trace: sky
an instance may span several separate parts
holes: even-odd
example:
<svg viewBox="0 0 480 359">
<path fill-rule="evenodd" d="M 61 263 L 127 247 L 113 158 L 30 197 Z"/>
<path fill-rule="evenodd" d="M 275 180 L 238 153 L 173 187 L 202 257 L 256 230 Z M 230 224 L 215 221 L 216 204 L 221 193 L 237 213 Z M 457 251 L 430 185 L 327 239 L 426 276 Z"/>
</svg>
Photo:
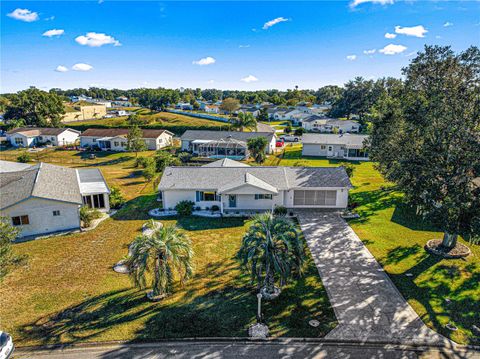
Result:
<svg viewBox="0 0 480 359">
<path fill-rule="evenodd" d="M 340 85 L 357 76 L 372 79 L 388 76 L 401 77 L 401 71 L 424 45 L 450 45 L 456 53 L 474 45 L 480 46 L 480 1 L 432 1 L 364 0 L 291 2 L 255 1 L 174 2 L 97 0 L 93 1 L 1 1 L 0 92 L 13 92 L 33 86 L 46 90 L 53 88 L 101 87 L 125 89 L 143 87 L 240 89 L 244 90 L 301 88 L 313 89 L 332 84 Z"/>
</svg>

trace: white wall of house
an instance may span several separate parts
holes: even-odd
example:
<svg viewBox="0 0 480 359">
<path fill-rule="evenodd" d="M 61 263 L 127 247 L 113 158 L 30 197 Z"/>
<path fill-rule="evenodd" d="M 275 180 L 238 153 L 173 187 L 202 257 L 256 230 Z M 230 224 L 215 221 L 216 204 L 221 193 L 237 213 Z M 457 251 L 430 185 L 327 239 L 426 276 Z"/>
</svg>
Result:
<svg viewBox="0 0 480 359">
<path fill-rule="evenodd" d="M 194 190 L 169 190 L 163 191 L 163 207 L 167 209 L 172 208 L 172 209 L 181 201 L 190 201 L 194 202 L 196 206 L 203 208 L 209 207 L 210 208 L 216 204 L 220 209 L 220 201 L 202 201 L 196 202 L 196 193 L 197 189 Z M 198 189 L 198 191 L 215 192 L 215 190 L 209 189 Z"/>
<path fill-rule="evenodd" d="M 289 208 L 346 208 L 348 204 L 348 192 L 349 192 L 347 188 L 298 188 L 296 189 L 292 189 L 286 192 L 284 198 L 284 205 Z M 329 191 L 334 190 L 336 191 L 336 204 L 332 205 L 314 206 L 315 205 L 299 206 L 294 204 L 294 190 L 306 190 L 304 191 L 313 190 L 325 190 Z"/>
<path fill-rule="evenodd" d="M 26 225 L 16 226 L 21 232 L 20 237 L 26 236 L 37 235 L 80 228 L 79 205 L 65 202 L 35 198 L 30 198 L 0 211 L 0 215 L 6 217 L 12 221 L 11 217 L 28 215 L 30 224 Z M 60 211 L 60 215 L 54 216 L 52 211 Z"/>
<path fill-rule="evenodd" d="M 255 194 L 236 194 L 236 207 L 229 207 L 229 195 L 227 194 L 222 195 L 223 206 L 224 210 L 229 210 L 234 211 L 235 209 L 240 210 L 272 210 L 276 206 L 283 206 L 283 191 L 281 191 L 276 195 L 272 195 L 272 199 L 255 199 Z M 256 191 L 260 194 L 264 191 Z"/>
<path fill-rule="evenodd" d="M 333 157 L 344 157 L 346 154 L 346 150 L 344 145 L 320 144 L 302 144 L 302 156 L 312 156 Z"/>
<path fill-rule="evenodd" d="M 156 139 L 157 143 L 157 148 L 155 149 L 160 149 L 172 145 L 173 141 L 173 136 L 170 134 L 166 132 L 164 132 Z"/>
<path fill-rule="evenodd" d="M 12 146 L 17 147 L 28 147 L 33 146 L 33 145 L 35 141 L 35 137 L 28 137 L 22 134 L 18 133 L 13 133 L 15 134 L 7 134 L 7 140 L 9 140 Z"/>
</svg>

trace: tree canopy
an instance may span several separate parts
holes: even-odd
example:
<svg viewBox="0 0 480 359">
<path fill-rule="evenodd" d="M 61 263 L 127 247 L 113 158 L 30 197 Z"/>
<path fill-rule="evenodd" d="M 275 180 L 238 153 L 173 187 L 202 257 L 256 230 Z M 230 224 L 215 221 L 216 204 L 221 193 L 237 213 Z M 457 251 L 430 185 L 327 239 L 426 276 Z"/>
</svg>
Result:
<svg viewBox="0 0 480 359">
<path fill-rule="evenodd" d="M 480 175 L 480 50 L 476 47 L 472 47 L 461 53 L 455 54 L 450 47 L 426 46 L 424 51 L 419 53 L 403 71 L 405 78 L 404 86 L 392 86 L 390 92 L 384 91 L 374 107 L 372 133 L 370 141 L 370 157 L 377 162 L 381 172 L 387 179 L 393 182 L 403 191 L 408 202 L 416 206 L 428 218 L 438 225 L 448 234 L 454 235 L 471 233 L 480 216 L 480 197 L 478 187 L 473 183 Z M 450 241 L 449 247 L 453 245 L 455 241 Z"/>
</svg>

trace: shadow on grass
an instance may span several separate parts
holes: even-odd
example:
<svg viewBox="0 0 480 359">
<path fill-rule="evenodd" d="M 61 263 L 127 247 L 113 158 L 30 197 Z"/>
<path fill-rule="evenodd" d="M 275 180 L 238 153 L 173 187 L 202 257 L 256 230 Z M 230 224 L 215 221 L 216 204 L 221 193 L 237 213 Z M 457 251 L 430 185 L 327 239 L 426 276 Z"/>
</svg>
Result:
<svg viewBox="0 0 480 359">
<path fill-rule="evenodd" d="M 424 254 L 416 265 L 399 274 L 389 274 L 396 286 L 407 300 L 413 300 L 418 302 L 425 308 L 426 314 L 422 315 L 422 320 L 431 323 L 435 331 L 451 339 L 454 333 L 445 327 L 445 321 L 441 318 L 450 318 L 450 322 L 464 331 L 463 339 L 469 344 L 476 345 L 480 344 L 480 336 L 473 331 L 473 325 L 480 323 L 480 311 L 478 293 L 480 278 L 480 265 L 472 263 L 462 268 L 457 265 L 459 260 L 438 264 L 443 260 L 441 257 L 423 252 Z M 411 256 L 418 256 L 423 250 L 418 244 L 410 247 L 397 247 L 387 253 L 385 264 L 395 264 Z M 429 271 L 426 279 L 422 279 L 422 274 Z M 410 277 L 405 276 L 408 271 Z"/>
<path fill-rule="evenodd" d="M 415 231 L 442 231 L 437 227 L 430 221 L 423 220 L 421 216 L 417 215 L 415 209 L 411 206 L 405 203 L 399 202 L 396 206 L 392 216 L 391 221 Z"/>
<path fill-rule="evenodd" d="M 364 223 L 368 221 L 370 217 L 376 214 L 376 212 L 392 207 L 397 206 L 401 203 L 401 195 L 392 188 L 385 188 L 387 189 L 382 189 L 367 191 L 356 192 L 352 193 L 350 203 L 359 206 L 355 208 L 355 212 L 359 214 L 360 218 L 348 221 L 352 223 Z"/>
<path fill-rule="evenodd" d="M 255 288 L 250 284 L 248 278 L 238 270 L 238 263 L 234 259 L 227 259 L 212 263 L 188 281 L 183 289 L 177 286 L 177 292 L 162 302 L 152 303 L 145 299 L 145 292 L 132 289 L 125 289 L 112 291 L 93 297 L 59 312 L 42 317 L 20 328 L 20 337 L 43 345 L 60 343 L 71 344 L 80 342 L 110 339 L 126 339 L 134 342 L 149 341 L 167 338 L 196 337 L 246 337 L 248 328 L 255 320 L 257 301 Z M 306 275 L 286 287 L 279 298 L 272 302 L 264 303 L 264 317 L 272 333 L 295 337 L 322 337 L 335 325 L 335 319 L 324 289 L 317 283 L 318 273 L 311 260 Z M 309 327 L 308 320 L 317 318 L 322 324 L 316 328 Z M 117 328 L 121 334 L 115 334 Z"/>
</svg>

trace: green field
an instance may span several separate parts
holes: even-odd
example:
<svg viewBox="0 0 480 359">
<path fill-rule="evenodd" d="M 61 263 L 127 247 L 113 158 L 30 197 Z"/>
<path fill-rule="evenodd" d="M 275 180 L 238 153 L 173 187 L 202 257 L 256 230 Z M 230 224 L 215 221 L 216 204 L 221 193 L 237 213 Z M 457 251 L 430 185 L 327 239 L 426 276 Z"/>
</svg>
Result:
<svg viewBox="0 0 480 359">
<path fill-rule="evenodd" d="M 146 301 L 145 292 L 133 288 L 128 276 L 115 273 L 111 267 L 127 254 L 127 246 L 140 232 L 142 224 L 148 219 L 147 211 L 158 204 L 151 184 L 146 184 L 133 166 L 134 155 L 126 153 L 98 153 L 98 160 L 83 160 L 74 151 L 54 151 L 42 160 L 70 166 L 99 166 L 110 185 L 120 186 L 129 201 L 125 208 L 90 232 L 37 240 L 14 245 L 14 252 L 28 256 L 27 263 L 6 277 L 0 288 L 0 327 L 12 334 L 17 346 L 57 343 L 71 343 L 119 340 L 144 341 L 178 337 L 247 336 L 248 325 L 255 321 L 256 307 L 256 288 L 250 284 L 249 277 L 241 272 L 235 257 L 248 224 L 245 219 L 202 219 L 198 218 L 161 220 L 165 225 L 176 224 L 184 229 L 193 242 L 195 275 L 183 288 L 177 285 L 175 294 L 157 304 Z M 275 302 L 264 303 L 264 315 L 273 336 L 302 337 L 322 337 L 337 324 L 316 268 L 307 249 L 308 257 L 305 276 L 290 283 Z M 312 319 L 318 319 L 322 324 L 314 329 L 307 323 Z M 7 151 L 0 154 L 11 154 L 15 151 Z M 146 152 L 141 155 L 153 154 Z"/>
<path fill-rule="evenodd" d="M 142 128 L 165 129 L 170 131 L 180 136 L 186 129 L 197 129 L 224 130 L 228 129 L 228 124 L 216 121 L 191 117 L 183 115 L 166 112 L 154 112 L 147 109 L 139 109 L 135 111 L 139 116 L 141 122 L 140 125 Z M 65 123 L 65 126 L 83 131 L 89 128 L 127 127 L 128 127 L 127 116 L 122 116 L 122 117 L 94 120 L 71 122 Z"/>
</svg>

